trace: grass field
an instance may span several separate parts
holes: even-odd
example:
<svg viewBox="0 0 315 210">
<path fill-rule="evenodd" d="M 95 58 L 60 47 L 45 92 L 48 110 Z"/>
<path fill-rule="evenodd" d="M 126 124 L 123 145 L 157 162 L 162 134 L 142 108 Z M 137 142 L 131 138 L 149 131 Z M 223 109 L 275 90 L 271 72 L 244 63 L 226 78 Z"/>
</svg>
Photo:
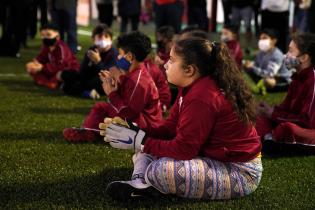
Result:
<svg viewBox="0 0 315 210">
<path fill-rule="evenodd" d="M 40 44 L 38 39 L 29 42 L 30 48 L 22 51 L 21 59 L 7 58 L 0 58 L 0 198 L 0 209 L 144 209 L 148 208 L 157 209 L 260 209 L 284 209 L 311 210 L 315 209 L 315 156 L 282 157 L 272 158 L 264 156 L 263 161 L 264 171 L 261 183 L 256 192 L 245 198 L 226 201 L 210 201 L 188 200 L 173 197 L 169 197 L 157 200 L 133 203 L 118 203 L 111 200 L 106 196 L 104 191 L 107 184 L 111 181 L 129 179 L 132 171 L 131 153 L 114 149 L 104 144 L 69 144 L 62 138 L 62 131 L 64 127 L 79 126 L 95 101 L 65 96 L 59 91 L 51 91 L 41 87 L 35 86 L 31 79 L 25 74 L 24 64 L 36 55 Z M 278 94 L 269 94 L 263 98 L 271 103 L 278 103 L 283 99 L 284 93 Z M 88 36 L 79 36 L 83 49 L 90 45 Z M 80 52 L 79 59 L 83 58 Z M 261 100 L 261 96 L 256 99 Z"/>
</svg>

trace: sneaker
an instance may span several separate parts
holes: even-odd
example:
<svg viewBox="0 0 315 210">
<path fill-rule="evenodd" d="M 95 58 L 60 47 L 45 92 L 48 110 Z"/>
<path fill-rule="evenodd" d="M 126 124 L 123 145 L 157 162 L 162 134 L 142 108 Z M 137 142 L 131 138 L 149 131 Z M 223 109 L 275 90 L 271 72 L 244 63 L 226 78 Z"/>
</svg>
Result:
<svg viewBox="0 0 315 210">
<path fill-rule="evenodd" d="M 84 98 L 93 99 L 95 100 L 100 98 L 100 94 L 94 89 L 90 90 L 92 91 L 87 91 L 87 90 L 82 93 L 82 97 Z"/>
<path fill-rule="evenodd" d="M 162 194 L 157 190 L 153 187 L 146 184 L 137 184 L 134 182 L 135 180 L 131 181 L 117 181 L 109 183 L 106 189 L 106 194 L 110 196 L 113 199 L 118 201 L 139 200 L 149 198 L 157 198 L 161 196 Z"/>
<path fill-rule="evenodd" d="M 100 98 L 100 94 L 94 89 L 93 88 L 90 92 L 90 98 L 95 99 L 93 100 L 98 99 Z"/>
<path fill-rule="evenodd" d="M 83 128 L 65 128 L 63 131 L 63 135 L 65 139 L 69 142 L 73 143 L 86 142 L 92 142 L 97 140 L 98 138 L 99 140 L 99 136 L 95 131 L 87 130 Z"/>
</svg>

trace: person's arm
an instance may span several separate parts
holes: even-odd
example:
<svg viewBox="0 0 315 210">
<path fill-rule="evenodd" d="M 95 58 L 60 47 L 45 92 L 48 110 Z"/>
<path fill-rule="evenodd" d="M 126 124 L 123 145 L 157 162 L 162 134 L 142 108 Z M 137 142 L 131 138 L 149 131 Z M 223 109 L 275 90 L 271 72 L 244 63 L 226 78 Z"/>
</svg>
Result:
<svg viewBox="0 0 315 210">
<path fill-rule="evenodd" d="M 139 85 L 139 81 L 143 79 L 142 76 L 142 71 L 139 71 L 139 74 L 137 75 L 137 79 L 138 80 L 134 81 L 129 78 L 123 82 L 125 82 L 123 89 L 124 87 L 124 92 L 120 96 L 119 91 L 115 91 L 111 92 L 108 96 L 111 104 L 115 111 L 116 111 L 117 115 L 124 119 L 132 120 L 138 117 L 141 112 L 143 111 L 148 99 L 147 96 L 148 95 L 150 90 L 145 87 L 143 87 Z"/>
<path fill-rule="evenodd" d="M 116 64 L 116 59 L 118 55 L 117 51 L 113 49 L 111 49 L 110 53 L 109 51 L 106 57 L 102 59 L 99 63 L 95 64 L 95 69 L 96 67 L 97 71 L 99 71 L 107 69 L 107 70 L 113 66 L 117 65 Z"/>
<path fill-rule="evenodd" d="M 266 68 L 260 68 L 258 64 L 261 62 L 264 62 L 260 59 L 256 60 L 254 65 L 253 67 L 253 71 L 258 75 L 264 77 L 273 77 L 277 74 L 281 67 L 283 62 L 283 58 L 279 56 L 276 56 L 272 58 L 268 61 Z"/>
<path fill-rule="evenodd" d="M 149 128 L 151 129 L 145 131 L 149 134 L 147 135 L 154 138 L 163 138 L 163 140 L 169 140 L 175 137 L 176 135 L 177 123 L 178 125 L 179 112 L 178 99 L 177 99 L 171 109 L 169 114 L 167 118 L 160 123 L 157 127 Z"/>
<path fill-rule="evenodd" d="M 42 47 L 39 53 L 36 57 L 35 60 L 42 64 L 43 65 L 47 63 L 48 61 L 49 63 L 48 54 L 48 48 L 46 47 Z"/>
<path fill-rule="evenodd" d="M 315 116 L 315 98 L 313 84 L 312 85 L 305 85 L 303 92 L 305 93 L 299 95 L 299 98 L 293 98 L 289 95 L 281 105 L 275 107 L 271 117 L 273 120 L 279 123 L 286 122 L 290 122 L 295 123 L 303 127 L 308 128 L 315 128 L 315 126 L 313 122 L 313 120 Z M 295 104 L 293 108 L 296 110 L 289 109 L 289 108 L 288 104 L 293 100 L 295 100 Z"/>
<path fill-rule="evenodd" d="M 160 139 L 148 137 L 145 141 L 144 148 L 144 152 L 158 157 L 169 157 L 182 160 L 188 160 L 193 158 L 197 156 L 202 146 L 209 137 L 215 120 L 215 112 L 214 108 L 208 105 L 198 101 L 193 101 L 181 110 L 182 117 L 178 120 L 178 126 L 176 135 L 173 139 L 166 141 L 164 139 Z"/>
</svg>

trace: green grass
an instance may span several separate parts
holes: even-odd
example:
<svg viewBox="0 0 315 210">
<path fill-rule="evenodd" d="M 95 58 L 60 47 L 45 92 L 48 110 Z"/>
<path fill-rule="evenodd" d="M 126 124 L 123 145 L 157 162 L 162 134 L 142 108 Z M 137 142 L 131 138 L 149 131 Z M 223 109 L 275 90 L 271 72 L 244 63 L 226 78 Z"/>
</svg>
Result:
<svg viewBox="0 0 315 210">
<path fill-rule="evenodd" d="M 39 40 L 29 42 L 30 48 L 22 51 L 21 59 L 5 58 L 0 58 L 0 93 L 1 97 L 0 110 L 0 209 L 127 209 L 131 208 L 142 209 L 150 208 L 155 209 L 275 209 L 285 209 L 308 210 L 315 209 L 314 197 L 315 199 L 315 157 L 281 157 L 275 158 L 263 157 L 263 163 L 264 169 L 262 181 L 256 192 L 245 198 L 226 201 L 204 201 L 188 200 L 172 197 L 157 200 L 138 203 L 118 203 L 110 200 L 104 192 L 107 184 L 111 181 L 129 179 L 132 171 L 131 152 L 116 150 L 104 144 L 70 144 L 64 141 L 62 135 L 62 128 L 73 126 L 79 126 L 94 103 L 94 101 L 65 96 L 59 91 L 51 91 L 34 85 L 31 79 L 25 75 L 24 64 L 38 53 Z M 278 103 L 283 99 L 284 93 L 270 94 L 264 97 L 257 97 L 257 100 L 267 100 L 271 103 Z M 89 46 L 89 37 L 80 36 L 80 42 L 84 49 Z M 2 75 L 14 72 L 17 76 Z M 82 59 L 82 51 L 78 57 Z"/>
</svg>

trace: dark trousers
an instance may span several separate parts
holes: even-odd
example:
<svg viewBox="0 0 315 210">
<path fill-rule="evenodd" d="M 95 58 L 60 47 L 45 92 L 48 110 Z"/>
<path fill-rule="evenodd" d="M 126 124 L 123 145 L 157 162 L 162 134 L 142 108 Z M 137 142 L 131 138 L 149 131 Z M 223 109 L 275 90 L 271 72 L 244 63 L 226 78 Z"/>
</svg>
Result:
<svg viewBox="0 0 315 210">
<path fill-rule="evenodd" d="M 51 13 L 53 21 L 59 28 L 60 36 L 62 40 L 65 40 L 65 33 L 67 37 L 66 41 L 73 53 L 77 53 L 77 33 L 76 14 L 76 7 L 73 7 L 73 8 L 65 10 L 60 9 L 53 9 Z"/>
<path fill-rule="evenodd" d="M 188 24 L 191 25 L 197 25 L 198 27 L 199 28 L 205 31 L 208 31 L 208 22 L 207 11 L 205 7 L 188 7 Z"/>
<path fill-rule="evenodd" d="M 135 14 L 137 15 L 123 16 L 122 15 L 121 20 L 120 31 L 121 33 L 125 33 L 127 32 L 127 28 L 129 20 L 131 21 L 131 31 L 136 31 L 138 30 L 139 22 L 139 18 L 140 14 Z"/>
<path fill-rule="evenodd" d="M 101 23 L 104 23 L 110 27 L 111 27 L 113 20 L 113 4 L 97 4 L 97 7 L 99 14 L 98 18 Z"/>
<path fill-rule="evenodd" d="M 42 0 L 38 0 L 33 2 L 30 8 L 30 17 L 29 28 L 29 32 L 31 37 L 34 38 L 37 32 L 37 15 L 38 7 L 40 10 L 40 22 L 41 26 L 45 25 L 48 21 L 47 12 L 47 2 Z"/>
<path fill-rule="evenodd" d="M 64 81 L 62 89 L 65 93 L 65 94 L 75 96 L 82 96 L 84 91 L 90 91 L 94 88 L 99 94 L 103 95 L 104 93 L 102 86 L 102 83 L 98 76 L 87 78 L 83 77 L 79 72 L 75 71 L 63 71 L 61 75 L 63 81 Z"/>
<path fill-rule="evenodd" d="M 179 33 L 181 29 L 182 18 L 183 10 L 183 6 L 182 2 L 178 1 L 177 2 L 169 4 L 163 5 L 154 4 L 155 15 L 155 19 L 156 27 L 157 29 L 161 27 L 162 26 L 171 26 L 174 28 L 175 32 L 175 33 Z"/>
<path fill-rule="evenodd" d="M 263 10 L 261 13 L 261 19 L 262 17 L 261 25 L 261 29 L 267 29 L 265 28 L 273 29 L 276 33 L 278 37 L 277 38 L 277 45 L 281 50 L 284 53 L 286 53 L 288 45 L 289 27 L 289 13 L 288 11 L 282 12 L 271 12 L 267 10 Z"/>
</svg>

